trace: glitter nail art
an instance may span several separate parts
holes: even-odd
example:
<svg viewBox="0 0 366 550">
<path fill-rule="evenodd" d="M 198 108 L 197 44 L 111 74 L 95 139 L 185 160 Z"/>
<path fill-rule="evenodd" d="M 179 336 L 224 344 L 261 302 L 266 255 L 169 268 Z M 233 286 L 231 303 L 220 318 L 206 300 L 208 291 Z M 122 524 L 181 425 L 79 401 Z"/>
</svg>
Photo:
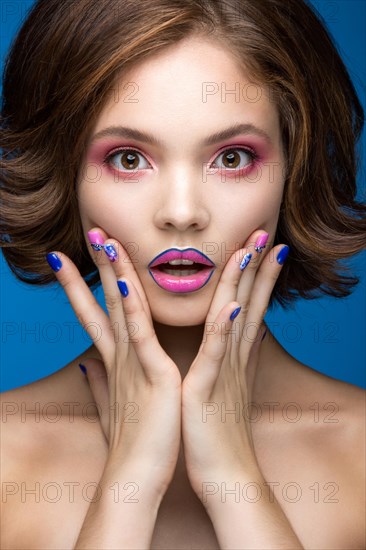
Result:
<svg viewBox="0 0 366 550">
<path fill-rule="evenodd" d="M 269 234 L 267 233 L 263 233 L 265 234 L 260 235 L 257 240 L 255 244 L 255 248 L 256 252 L 261 253 L 262 251 L 265 247 L 269 237 Z"/>
<path fill-rule="evenodd" d="M 91 246 L 95 251 L 99 251 L 103 248 L 104 240 L 104 239 L 101 234 L 97 231 L 89 231 L 88 234 L 88 238 L 90 242 Z"/>
<path fill-rule="evenodd" d="M 115 248 L 112 244 L 106 244 L 108 245 L 104 245 L 104 250 L 109 260 L 113 262 L 117 260 L 117 252 Z"/>
<path fill-rule="evenodd" d="M 240 270 L 243 271 L 246 267 L 250 261 L 251 257 L 252 259 L 252 254 L 250 253 L 246 253 L 248 254 L 245 254 L 240 264 Z"/>
</svg>

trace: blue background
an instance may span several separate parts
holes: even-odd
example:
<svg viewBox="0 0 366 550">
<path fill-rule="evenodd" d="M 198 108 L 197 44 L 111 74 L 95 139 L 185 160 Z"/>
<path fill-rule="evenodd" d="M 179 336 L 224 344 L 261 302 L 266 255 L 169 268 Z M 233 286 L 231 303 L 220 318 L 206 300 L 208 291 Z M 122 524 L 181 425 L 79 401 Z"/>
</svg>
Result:
<svg viewBox="0 0 366 550">
<path fill-rule="evenodd" d="M 1 362 L 0 391 L 11 389 L 44 377 L 60 369 L 91 345 L 91 341 L 85 331 L 81 328 L 62 288 L 55 285 L 47 287 L 34 287 L 21 283 L 12 275 L 1 254 L 0 260 L 1 334 Z M 351 259 L 348 263 L 353 266 L 355 274 L 361 277 L 361 282 L 351 296 L 345 299 L 331 299 L 326 297 L 310 301 L 298 300 L 291 311 L 285 311 L 278 307 L 267 314 L 266 320 L 275 336 L 291 355 L 311 367 L 330 376 L 366 388 L 366 382 L 366 280 L 366 252 L 364 251 Z M 365 100 L 366 63 L 364 53 L 366 49 L 366 6 L 364 0 L 314 0 L 313 3 L 323 17 L 347 66 L 364 108 Z M 1 70 L 3 66 L 4 57 L 17 30 L 34 0 L 2 1 L 0 5 L 1 29 L 0 40 Z M 365 200 L 365 161 L 363 136 L 363 167 L 358 179 L 359 189 L 358 198 Z M 103 304 L 103 293 L 100 287 L 96 292 L 97 297 Z"/>
</svg>

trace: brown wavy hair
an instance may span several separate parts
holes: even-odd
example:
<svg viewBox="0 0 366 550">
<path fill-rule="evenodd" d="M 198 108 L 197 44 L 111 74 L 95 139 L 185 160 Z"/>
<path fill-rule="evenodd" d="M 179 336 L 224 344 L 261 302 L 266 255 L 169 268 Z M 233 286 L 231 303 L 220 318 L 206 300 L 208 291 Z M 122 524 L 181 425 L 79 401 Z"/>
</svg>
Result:
<svg viewBox="0 0 366 550">
<path fill-rule="evenodd" d="M 99 114 L 121 75 L 140 62 L 183 39 L 193 35 L 212 40 L 226 48 L 249 73 L 252 80 L 268 86 L 278 109 L 287 164 L 284 192 L 274 244 L 284 242 L 292 248 L 272 293 L 270 307 L 276 301 L 286 308 L 298 296 L 309 299 L 324 293 L 338 297 L 346 297 L 360 280 L 348 274 L 349 269 L 338 262 L 366 248 L 366 205 L 356 201 L 356 176 L 360 162 L 357 147 L 364 122 L 364 113 L 350 77 L 324 21 L 315 9 L 302 0 L 113 0 L 38 0 L 20 29 L 7 56 L 3 78 L 3 97 L 0 122 L 0 146 L 2 150 L 0 185 L 2 213 L 0 232 L 4 256 L 10 268 L 20 280 L 33 284 L 47 284 L 56 280 L 45 258 L 45 253 L 60 249 L 73 260 L 90 287 L 94 288 L 100 281 L 83 236 L 78 207 L 76 186 L 88 136 Z"/>
</svg>

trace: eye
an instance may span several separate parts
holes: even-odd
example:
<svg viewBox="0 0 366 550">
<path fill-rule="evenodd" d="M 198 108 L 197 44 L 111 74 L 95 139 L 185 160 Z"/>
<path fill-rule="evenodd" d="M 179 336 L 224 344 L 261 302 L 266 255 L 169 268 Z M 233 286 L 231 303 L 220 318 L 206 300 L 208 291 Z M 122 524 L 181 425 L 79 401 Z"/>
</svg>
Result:
<svg viewBox="0 0 366 550">
<path fill-rule="evenodd" d="M 104 165 L 111 165 L 120 172 L 135 172 L 139 170 L 144 170 L 152 167 L 143 154 L 134 149 L 128 148 L 121 148 L 107 155 L 103 162 Z M 217 156 L 213 164 L 216 166 L 216 160 L 222 157 L 223 166 L 218 168 L 230 171 L 244 170 L 248 167 L 251 166 L 258 156 L 255 152 L 250 149 L 242 148 L 231 148 L 223 151 Z M 141 166 L 141 158 L 146 165 Z M 245 162 L 245 158 L 249 158 L 249 162 Z M 118 162 L 113 161 L 117 156 Z"/>
<path fill-rule="evenodd" d="M 220 168 L 227 170 L 240 170 L 244 169 L 252 164 L 258 158 L 257 154 L 253 151 L 249 149 L 241 148 L 231 148 L 225 150 L 216 157 L 215 161 L 221 157 L 224 165 L 223 167 L 217 166 Z M 249 162 L 242 164 L 249 156 Z M 212 163 L 216 165 L 216 162 Z"/>
<path fill-rule="evenodd" d="M 142 154 L 135 150 L 125 148 L 127 149 L 120 149 L 117 151 L 110 153 L 104 160 L 103 164 L 111 165 L 119 171 L 129 171 L 131 172 L 139 170 L 143 170 L 151 166 Z M 144 159 L 146 166 L 140 166 L 140 159 Z M 111 160 L 118 156 L 121 162 L 114 162 Z"/>
</svg>

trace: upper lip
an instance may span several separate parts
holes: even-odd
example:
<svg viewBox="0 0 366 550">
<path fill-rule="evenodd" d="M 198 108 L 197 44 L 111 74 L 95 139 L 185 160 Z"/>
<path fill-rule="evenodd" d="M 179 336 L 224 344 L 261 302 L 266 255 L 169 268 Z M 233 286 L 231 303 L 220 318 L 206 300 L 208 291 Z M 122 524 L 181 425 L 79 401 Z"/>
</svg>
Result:
<svg viewBox="0 0 366 550">
<path fill-rule="evenodd" d="M 174 248 L 170 248 L 160 253 L 149 263 L 148 267 L 152 268 L 163 263 L 166 263 L 172 260 L 179 259 L 185 259 L 193 261 L 193 262 L 203 264 L 211 267 L 215 267 L 215 264 L 204 254 L 198 250 L 194 248 L 188 248 L 182 249 Z"/>
</svg>

